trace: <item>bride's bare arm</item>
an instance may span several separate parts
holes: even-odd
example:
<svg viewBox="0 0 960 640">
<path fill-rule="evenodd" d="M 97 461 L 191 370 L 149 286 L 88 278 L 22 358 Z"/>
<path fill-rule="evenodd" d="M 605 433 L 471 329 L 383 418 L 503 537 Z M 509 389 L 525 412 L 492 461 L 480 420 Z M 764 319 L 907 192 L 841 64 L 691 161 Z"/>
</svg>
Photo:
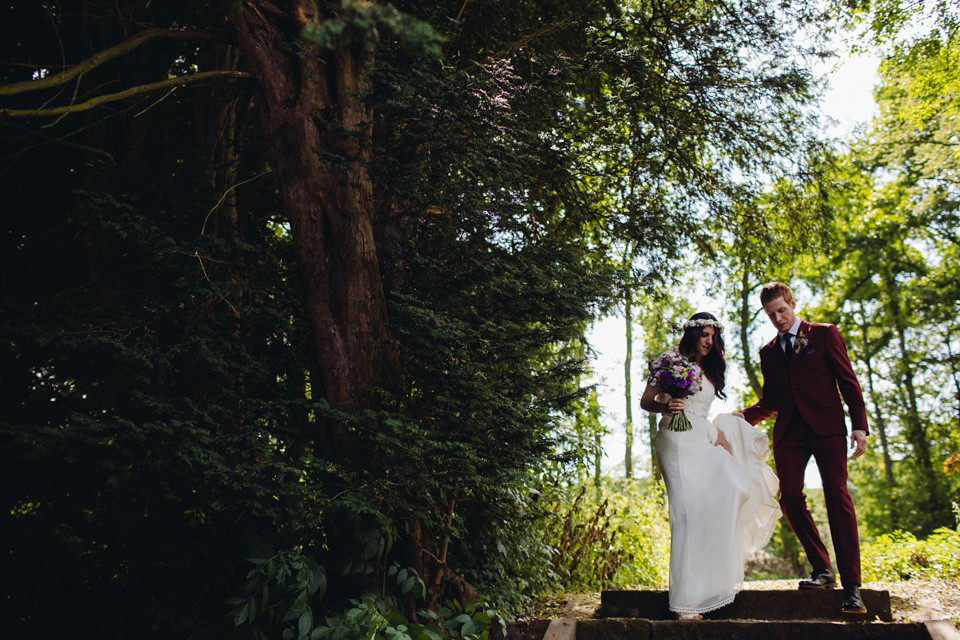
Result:
<svg viewBox="0 0 960 640">
<path fill-rule="evenodd" d="M 729 442 L 724 435 L 723 431 L 717 430 L 717 438 L 713 445 L 718 446 L 722 446 L 726 451 L 732 455 L 732 448 Z"/>
<path fill-rule="evenodd" d="M 647 384 L 640 400 L 640 405 L 642 409 L 651 413 L 670 414 L 674 414 L 682 411 L 685 407 L 685 403 L 683 399 L 670 399 L 667 403 L 657 400 L 658 388 Z"/>
</svg>

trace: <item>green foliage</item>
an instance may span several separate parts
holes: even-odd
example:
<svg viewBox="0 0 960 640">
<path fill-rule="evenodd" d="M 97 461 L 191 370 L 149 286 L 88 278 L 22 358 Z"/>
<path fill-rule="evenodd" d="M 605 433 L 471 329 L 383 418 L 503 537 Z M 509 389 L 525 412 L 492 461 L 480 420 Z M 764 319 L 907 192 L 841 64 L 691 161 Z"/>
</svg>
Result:
<svg viewBox="0 0 960 640">
<path fill-rule="evenodd" d="M 829 202 L 836 216 L 831 247 L 822 258 L 814 256 L 799 271 L 821 301 L 811 316 L 838 324 L 857 363 L 870 410 L 870 423 L 877 445 L 851 473 L 863 491 L 862 512 L 872 534 L 903 529 L 922 537 L 951 522 L 949 504 L 960 496 L 958 482 L 943 472 L 944 464 L 960 445 L 956 417 L 960 395 L 957 332 L 958 239 L 956 233 L 956 159 L 952 148 L 957 128 L 940 96 L 927 96 L 920 105 L 909 86 L 915 66 L 929 63 L 888 58 L 877 93 L 880 115 L 847 155 L 837 157 L 827 177 L 834 183 Z M 921 118 L 914 107 L 932 110 Z"/>
<path fill-rule="evenodd" d="M 861 551 L 863 579 L 867 581 L 889 581 L 919 579 L 939 579 L 954 580 L 960 577 L 960 529 L 941 527 L 924 539 L 919 539 L 910 532 L 896 531 L 878 536 L 873 542 L 863 545 Z"/>
<path fill-rule="evenodd" d="M 506 637 L 506 623 L 500 615 L 479 601 L 473 601 L 464 606 L 454 602 L 448 602 L 436 611 L 420 611 L 419 616 L 424 622 L 409 622 L 392 601 L 386 598 L 368 595 L 363 598 L 349 601 L 352 606 L 336 616 L 327 616 L 324 623 L 299 637 L 320 640 L 442 640 L 450 639 L 475 640 L 487 640 L 494 625 L 499 626 L 499 637 Z"/>
<path fill-rule="evenodd" d="M 377 639 L 400 640 L 418 639 L 429 640 L 438 640 L 444 636 L 435 629 L 426 630 L 410 624 L 394 606 L 390 606 L 384 599 L 367 596 L 360 600 L 354 599 L 350 601 L 351 607 L 347 609 L 339 616 L 327 616 L 324 623 L 311 630 L 305 636 L 313 639 L 330 640 L 370 640 Z"/>
<path fill-rule="evenodd" d="M 668 583 L 669 567 L 670 530 L 667 515 L 665 490 L 661 482 L 648 479 L 624 483 L 612 483 L 608 489 L 612 514 L 611 521 L 617 531 L 617 546 L 629 560 L 619 567 L 611 582 L 613 588 L 628 588 L 635 585 L 649 585 L 663 587 Z"/>
<path fill-rule="evenodd" d="M 387 575 L 396 577 L 397 588 L 400 595 L 404 595 L 411 592 L 417 600 L 423 600 L 426 595 L 426 585 L 413 569 L 402 569 L 395 563 L 390 569 Z"/>
<path fill-rule="evenodd" d="M 233 597 L 226 602 L 233 607 L 231 617 L 236 627 L 244 625 L 247 632 L 254 638 L 287 637 L 305 638 L 313 628 L 314 612 L 312 604 L 315 599 L 322 599 L 327 585 L 326 571 L 312 559 L 297 550 L 267 557 L 249 558 L 253 567 L 246 576 L 247 582 L 242 596 Z"/>
<path fill-rule="evenodd" d="M 531 596 L 607 588 L 628 588 L 638 585 L 666 586 L 669 560 L 669 527 L 662 486 L 658 483 L 636 481 L 625 483 L 604 478 L 598 494 L 592 481 L 558 485 L 551 480 L 537 490 L 516 494 L 514 503 L 505 502 L 500 505 L 508 510 L 494 518 L 489 528 L 474 529 L 484 542 L 484 557 L 489 559 L 487 564 L 468 576 L 483 592 L 491 594 L 513 615 L 524 615 L 529 609 Z"/>
<path fill-rule="evenodd" d="M 308 22 L 303 29 L 303 37 L 323 49 L 331 48 L 340 40 L 349 39 L 354 41 L 360 46 L 374 47 L 377 42 L 377 35 L 390 35 L 398 44 L 410 51 L 432 55 L 439 55 L 444 40 L 429 23 L 402 12 L 392 5 L 346 0 L 340 4 L 334 17 L 324 20 L 320 23 Z"/>
<path fill-rule="evenodd" d="M 546 534 L 553 547 L 554 569 L 559 579 L 557 586 L 563 590 L 578 591 L 597 591 L 610 581 L 625 560 L 625 554 L 616 547 L 616 528 L 611 525 L 607 499 L 598 505 L 582 503 L 589 485 L 583 484 L 570 504 L 557 505 L 551 525 Z"/>
<path fill-rule="evenodd" d="M 583 331 L 614 291 L 611 249 L 627 237 L 636 242 L 645 277 L 660 279 L 691 238 L 710 244 L 700 225 L 711 216 L 726 219 L 762 175 L 790 172 L 792 151 L 808 143 L 801 107 L 810 97 L 809 77 L 792 63 L 794 16 L 753 0 L 731 13 L 723 2 L 603 3 L 470 1 L 453 21 L 447 3 L 342 3 L 297 40 L 299 17 L 255 2 L 231 5 L 283 24 L 295 55 L 318 55 L 338 37 L 374 47 L 373 68 L 327 70 L 368 75 L 373 134 L 364 168 L 374 177 L 370 208 L 384 290 L 357 292 L 388 299 L 390 331 L 403 370 L 400 389 L 366 389 L 378 401 L 365 406 L 330 405 L 319 382 L 316 328 L 305 321 L 305 299 L 280 194 L 288 188 L 263 158 L 267 132 L 252 109 L 267 99 L 248 83 L 215 84 L 90 112 L 91 117 L 4 127 L 0 291 L 0 533 L 10 594 L 0 624 L 16 638 L 70 632 L 91 637 L 214 637 L 240 630 L 301 636 L 318 630 L 314 613 L 383 583 L 403 597 L 427 588 L 420 578 L 391 568 L 387 538 L 450 543 L 445 562 L 499 602 L 512 602 L 551 585 L 661 580 L 663 508 L 657 493 L 608 495 L 608 508 L 551 494 L 590 453 L 586 432 L 597 433 L 596 406 L 577 381 L 584 370 Z M 70 65 L 149 27 L 210 31 L 196 42 L 162 38 L 84 74 L 68 90 L 16 97 L 3 106 L 36 106 L 202 71 L 240 69 L 221 2 L 93 4 L 64 0 L 48 3 L 12 2 L 0 24 L 0 80 L 7 84 L 52 72 L 50 51 Z M 384 603 L 355 599 L 354 614 L 320 633 L 418 637 Z M 452 610 L 443 625 L 453 636 L 483 636 L 485 610 Z M 577 548 L 565 525 L 588 525 L 602 549 Z M 244 558 L 257 547 L 286 551 L 257 556 L 253 571 Z M 577 558 L 575 567 L 557 556 L 561 542 Z M 334 161 L 333 149 L 315 148 L 320 160 Z M 320 575 L 330 580 L 323 602 Z"/>
<path fill-rule="evenodd" d="M 624 588 L 637 585 L 665 585 L 667 581 L 669 557 L 669 527 L 663 489 L 660 483 L 629 481 L 614 482 L 606 480 L 598 497 L 585 483 L 574 491 L 559 493 L 546 528 L 546 539 L 554 551 L 553 561 L 557 591 L 597 591 L 607 588 Z"/>
<path fill-rule="evenodd" d="M 850 472 L 862 494 L 858 504 L 869 536 L 903 530 L 922 538 L 951 522 L 949 505 L 960 497 L 960 483 L 944 469 L 960 447 L 956 416 L 960 400 L 960 345 L 957 341 L 960 239 L 957 234 L 957 101 L 953 98 L 960 87 L 956 12 L 947 2 L 917 3 L 894 0 L 875 0 L 854 4 L 853 18 L 865 29 L 864 37 L 882 57 L 879 82 L 875 92 L 879 112 L 869 128 L 854 140 L 849 153 L 836 157 L 827 177 L 834 185 L 827 196 L 837 219 L 824 257 L 802 267 L 803 277 L 821 300 L 815 314 L 840 326 L 857 363 L 870 408 L 870 423 L 876 445 Z"/>
<path fill-rule="evenodd" d="M 463 606 L 456 602 L 448 602 L 436 611 L 420 611 L 417 615 L 419 621 L 408 621 L 398 606 L 398 599 L 388 594 L 386 583 L 381 593 L 370 593 L 359 599 L 350 599 L 341 610 L 321 605 L 327 583 L 325 570 L 312 559 L 298 550 L 250 559 L 253 568 L 247 574 L 243 595 L 231 598 L 228 603 L 232 608 L 230 616 L 235 626 L 244 636 L 258 640 L 272 638 L 304 640 L 444 640 L 448 639 L 487 640 L 493 625 L 500 625 L 500 637 L 506 637 L 504 618 L 477 599 Z M 419 602 L 426 594 L 425 585 L 414 570 L 393 565 L 387 574 L 401 595 L 411 592 Z M 378 554 L 375 550 L 368 555 L 372 558 Z M 376 536 L 369 539 L 376 545 Z"/>
<path fill-rule="evenodd" d="M 488 640 L 492 629 L 496 626 L 500 637 L 506 637 L 506 623 L 503 617 L 480 601 L 474 600 L 463 606 L 454 601 L 449 601 L 436 612 L 422 612 L 422 616 L 441 625 L 449 637 L 467 640 Z M 428 634 L 429 640 L 438 640 L 434 634 Z M 413 636 L 415 640 L 425 640 L 419 636 Z"/>
<path fill-rule="evenodd" d="M 284 247 L 231 245 L 212 238 L 186 242 L 176 216 L 164 215 L 160 224 L 143 208 L 100 193 L 77 195 L 76 205 L 97 213 L 82 229 L 98 252 L 112 257 L 107 274 L 97 283 L 88 282 L 82 256 L 62 250 L 63 235 L 78 232 L 70 223 L 36 227 L 21 217 L 21 249 L 2 294 L 4 306 L 17 312 L 5 314 L 0 328 L 6 410 L 0 421 L 3 484 L 0 535 L 6 554 L 6 575 L 11 582 L 35 587 L 11 591 L 4 609 L 41 636 L 64 615 L 86 633 L 124 631 L 132 620 L 102 617 L 91 611 L 137 609 L 161 629 L 206 629 L 217 626 L 231 575 L 247 551 L 250 537 L 263 537 L 282 547 L 317 530 L 323 499 L 311 470 L 315 460 L 285 451 L 307 409 L 288 348 L 302 329 L 290 314 L 292 298 L 276 283 Z M 35 588 L 60 602 L 57 616 L 37 615 Z M 36 255 L 59 255 L 40 273 L 30 267 Z"/>
<path fill-rule="evenodd" d="M 550 491 L 537 485 L 521 485 L 517 483 L 502 490 L 496 510 L 484 520 L 475 519 L 470 524 L 473 540 L 452 540 L 451 553 L 457 557 L 467 579 L 482 593 L 490 597 L 493 602 L 512 617 L 522 615 L 529 610 L 532 598 L 538 594 L 551 592 L 557 581 L 557 575 L 553 568 L 555 550 L 543 535 L 552 517 Z"/>
</svg>

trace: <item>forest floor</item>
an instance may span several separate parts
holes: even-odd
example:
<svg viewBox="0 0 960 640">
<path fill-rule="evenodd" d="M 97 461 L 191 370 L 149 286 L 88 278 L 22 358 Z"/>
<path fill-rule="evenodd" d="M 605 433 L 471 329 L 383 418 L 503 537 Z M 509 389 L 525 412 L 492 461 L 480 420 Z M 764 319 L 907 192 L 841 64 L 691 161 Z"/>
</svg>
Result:
<svg viewBox="0 0 960 640">
<path fill-rule="evenodd" d="M 947 619 L 953 620 L 956 625 L 960 624 L 960 585 L 947 580 L 912 580 L 908 581 L 864 583 L 862 589 L 889 590 L 894 621 L 913 622 Z M 551 601 L 543 601 L 543 610 L 547 617 L 570 617 L 581 619 L 596 617 L 600 606 L 600 593 L 585 593 L 581 594 L 569 594 Z M 744 590 L 785 590 L 796 589 L 797 580 L 763 580 L 744 583 Z"/>
</svg>

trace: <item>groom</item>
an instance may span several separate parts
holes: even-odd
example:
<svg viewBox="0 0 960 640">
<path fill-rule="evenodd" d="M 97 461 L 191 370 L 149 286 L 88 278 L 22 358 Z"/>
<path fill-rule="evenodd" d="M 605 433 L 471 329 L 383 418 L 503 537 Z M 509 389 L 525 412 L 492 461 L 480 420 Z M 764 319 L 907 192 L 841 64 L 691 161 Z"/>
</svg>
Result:
<svg viewBox="0 0 960 640">
<path fill-rule="evenodd" d="M 846 430 L 841 396 L 847 405 L 852 423 L 851 443 L 853 459 L 865 453 L 867 428 L 866 411 L 861 389 L 851 365 L 844 342 L 834 325 L 807 323 L 794 314 L 796 303 L 790 287 L 778 281 L 764 286 L 760 298 L 764 311 L 778 332 L 778 336 L 759 350 L 763 377 L 762 398 L 755 404 L 741 411 L 745 421 L 754 424 L 776 414 L 773 436 L 773 452 L 781 489 L 780 506 L 805 551 L 813 570 L 809 579 L 801 580 L 800 589 L 832 588 L 836 586 L 836 576 L 831 568 L 828 553 L 806 504 L 803 483 L 806 466 L 812 455 L 820 471 L 830 529 L 843 588 L 842 613 L 866 613 L 860 594 L 860 560 L 858 531 L 853 502 L 847 487 Z"/>
</svg>

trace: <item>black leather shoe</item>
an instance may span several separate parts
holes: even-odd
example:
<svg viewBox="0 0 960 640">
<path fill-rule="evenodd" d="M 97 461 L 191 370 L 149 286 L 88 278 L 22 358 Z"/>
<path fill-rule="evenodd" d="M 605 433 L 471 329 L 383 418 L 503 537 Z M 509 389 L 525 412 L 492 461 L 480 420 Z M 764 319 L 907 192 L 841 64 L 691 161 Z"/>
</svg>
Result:
<svg viewBox="0 0 960 640">
<path fill-rule="evenodd" d="M 834 573 L 830 568 L 822 570 L 814 570 L 809 579 L 800 580 L 799 585 L 799 589 L 819 589 L 832 588 L 836 587 L 836 577 Z"/>
<path fill-rule="evenodd" d="M 866 614 L 867 610 L 860 596 L 859 589 L 859 585 L 843 585 L 842 614 Z"/>
</svg>

